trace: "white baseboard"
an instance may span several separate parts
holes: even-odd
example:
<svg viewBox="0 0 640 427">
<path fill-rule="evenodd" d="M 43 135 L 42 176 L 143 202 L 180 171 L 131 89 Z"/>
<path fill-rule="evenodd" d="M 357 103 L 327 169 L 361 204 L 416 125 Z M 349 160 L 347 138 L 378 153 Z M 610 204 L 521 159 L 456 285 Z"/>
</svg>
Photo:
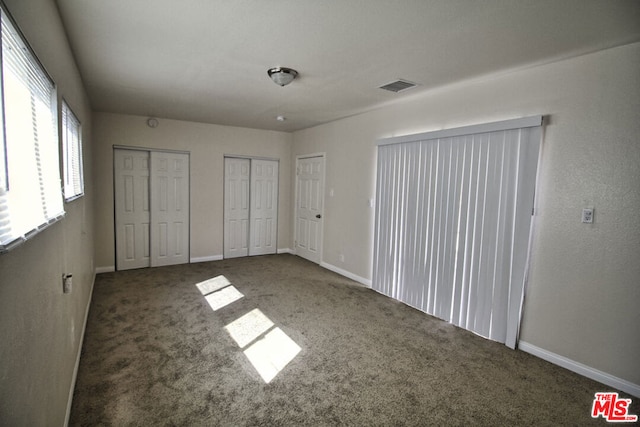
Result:
<svg viewBox="0 0 640 427">
<path fill-rule="evenodd" d="M 77 377 L 83 345 L 86 329 L 90 307 L 92 300 L 92 296 L 94 288 L 95 282 L 95 275 L 94 273 L 88 300 L 85 309 L 84 320 L 80 337 L 79 345 L 77 351 L 76 359 L 74 369 L 72 375 L 72 379 L 69 393 L 64 426 L 68 426 L 70 419 L 70 415 Z"/>
<path fill-rule="evenodd" d="M 190 258 L 190 263 L 195 263 L 206 262 L 223 260 L 223 255 L 213 255 L 215 256 L 199 257 L 194 257 Z"/>
<path fill-rule="evenodd" d="M 640 398 L 640 385 L 632 383 L 628 381 L 598 370 L 536 346 L 521 340 L 518 345 L 518 349 L 531 354 L 542 359 L 594 380 L 606 385 Z"/>
<path fill-rule="evenodd" d="M 365 286 L 370 288 L 372 285 L 370 279 L 366 279 L 362 277 L 330 264 L 321 261 L 320 266 L 341 275 L 360 283 Z"/>
<path fill-rule="evenodd" d="M 293 254 L 294 252 L 292 249 L 288 248 L 281 248 L 277 249 L 277 254 L 282 254 L 284 253 L 289 254 Z"/>
<path fill-rule="evenodd" d="M 95 272 L 95 274 L 106 273 L 115 271 L 115 266 L 102 266 L 100 267 L 96 267 Z"/>
</svg>

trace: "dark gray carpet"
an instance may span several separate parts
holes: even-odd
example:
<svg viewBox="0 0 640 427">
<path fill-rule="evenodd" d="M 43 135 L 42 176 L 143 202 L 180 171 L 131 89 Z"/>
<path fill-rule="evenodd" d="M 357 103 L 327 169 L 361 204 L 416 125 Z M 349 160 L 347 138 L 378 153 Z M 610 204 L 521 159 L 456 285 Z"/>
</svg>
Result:
<svg viewBox="0 0 640 427">
<path fill-rule="evenodd" d="M 614 390 L 527 354 L 484 339 L 415 310 L 295 256 L 277 255 L 111 273 L 97 275 L 72 408 L 71 425 L 204 425 L 208 426 L 295 425 L 572 425 L 607 424 L 589 417 L 595 391 Z M 282 331 L 301 348 L 298 354 L 267 384 L 224 327 L 257 307 L 274 325 Z M 244 297 L 214 312 L 195 284 L 223 274 Z M 637 398 L 630 412 L 638 414 Z"/>
</svg>

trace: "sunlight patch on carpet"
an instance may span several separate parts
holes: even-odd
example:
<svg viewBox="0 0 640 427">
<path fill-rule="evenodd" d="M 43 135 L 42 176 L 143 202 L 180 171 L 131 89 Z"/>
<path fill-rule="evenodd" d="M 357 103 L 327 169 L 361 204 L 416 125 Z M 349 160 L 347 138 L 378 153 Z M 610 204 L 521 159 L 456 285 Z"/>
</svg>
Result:
<svg viewBox="0 0 640 427">
<path fill-rule="evenodd" d="M 239 347 L 243 348 L 259 337 L 262 334 L 269 330 L 274 324 L 271 320 L 258 309 L 256 308 L 224 327 L 227 331 L 236 342 Z"/>
<path fill-rule="evenodd" d="M 301 349 L 296 343 L 279 328 L 276 327 L 259 340 L 254 343 L 244 351 L 245 355 L 253 365 L 265 382 L 269 383 L 288 363 L 294 359 Z"/>
<path fill-rule="evenodd" d="M 226 287 L 231 284 L 227 278 L 223 274 L 199 283 L 195 285 L 203 295 L 207 295 L 211 293 Z"/>
<path fill-rule="evenodd" d="M 224 288 L 218 291 L 209 294 L 204 297 L 214 312 L 244 297 L 244 295 L 238 291 L 235 287 L 231 285 Z"/>
<path fill-rule="evenodd" d="M 223 327 L 237 344 L 265 382 L 268 383 L 274 379 L 282 369 L 290 363 L 297 355 L 302 350 L 288 335 L 279 328 L 259 309 L 256 308 Z M 244 297 L 244 296 L 224 275 L 220 275 L 196 284 L 196 286 L 208 303 L 213 311 L 216 311 Z"/>
</svg>

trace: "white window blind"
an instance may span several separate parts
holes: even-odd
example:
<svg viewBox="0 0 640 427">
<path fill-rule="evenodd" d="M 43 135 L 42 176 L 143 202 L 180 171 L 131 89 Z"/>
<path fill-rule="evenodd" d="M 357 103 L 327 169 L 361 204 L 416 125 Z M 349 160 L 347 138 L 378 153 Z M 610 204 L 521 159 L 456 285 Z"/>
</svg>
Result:
<svg viewBox="0 0 640 427">
<path fill-rule="evenodd" d="M 2 108 L 4 116 L 4 148 L 6 153 L 7 177 L 6 185 L 0 188 L 0 251 L 5 251 L 39 231 L 63 215 L 62 192 L 59 165 L 56 105 L 57 101 L 55 86 L 4 9 L 1 12 L 2 62 Z"/>
<path fill-rule="evenodd" d="M 377 195 L 373 282 L 373 289 L 482 336 L 516 347 L 525 280 L 536 173 L 541 135 L 541 116 L 510 121 L 391 139 L 381 141 L 378 148 Z"/>
<path fill-rule="evenodd" d="M 79 121 L 66 102 L 62 101 L 62 138 L 63 154 L 64 176 L 64 195 L 66 201 L 70 201 L 83 195 L 83 177 L 82 154 L 81 127 Z"/>
</svg>

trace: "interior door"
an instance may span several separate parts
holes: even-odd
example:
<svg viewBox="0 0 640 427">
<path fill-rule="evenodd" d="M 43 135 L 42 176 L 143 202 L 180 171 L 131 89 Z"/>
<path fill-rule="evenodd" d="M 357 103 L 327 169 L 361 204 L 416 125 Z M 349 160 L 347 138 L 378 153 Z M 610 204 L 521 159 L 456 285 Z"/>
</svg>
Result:
<svg viewBox="0 0 640 427">
<path fill-rule="evenodd" d="M 149 172 L 149 152 L 145 151 L 114 149 L 114 156 L 115 237 L 116 249 L 116 269 L 122 270 L 146 267 L 150 266 L 150 237 Z"/>
<path fill-rule="evenodd" d="M 296 230 L 295 253 L 300 256 L 316 263 L 320 263 L 321 259 L 322 236 L 323 222 L 322 216 L 323 212 L 324 178 L 324 156 L 301 158 L 297 159 Z"/>
<path fill-rule="evenodd" d="M 161 152 L 151 151 L 151 165 L 152 169 L 150 186 L 151 190 L 151 266 L 158 266 L 189 263 L 189 155 L 183 153 Z"/>
<path fill-rule="evenodd" d="M 224 257 L 229 258 L 247 256 L 249 253 L 248 247 L 249 237 L 249 197 L 250 171 L 251 163 L 250 159 L 232 158 L 225 158 L 225 181 L 224 204 Z"/>
<path fill-rule="evenodd" d="M 251 180 L 250 227 L 249 233 L 250 237 L 249 255 L 253 255 L 272 254 L 277 252 L 277 247 L 276 243 L 277 237 L 278 171 L 278 161 L 267 160 L 251 159 Z"/>
</svg>

